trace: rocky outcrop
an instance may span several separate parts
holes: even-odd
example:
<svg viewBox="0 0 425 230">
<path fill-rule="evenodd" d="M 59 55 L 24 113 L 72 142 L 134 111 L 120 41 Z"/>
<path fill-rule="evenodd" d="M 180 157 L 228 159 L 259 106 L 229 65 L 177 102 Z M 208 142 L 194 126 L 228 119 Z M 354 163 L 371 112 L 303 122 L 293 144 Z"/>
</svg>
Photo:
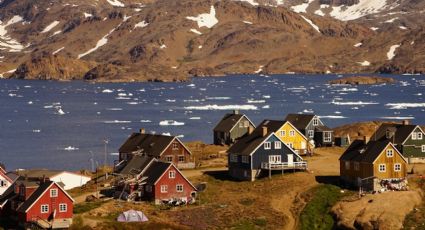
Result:
<svg viewBox="0 0 425 230">
<path fill-rule="evenodd" d="M 344 5 L 349 6 L 354 5 L 359 3 L 359 0 L 319 0 L 320 4 L 324 4 L 336 6 Z"/>
<path fill-rule="evenodd" d="M 361 85 L 381 84 L 383 83 L 394 83 L 397 81 L 393 78 L 388 77 L 370 76 L 351 76 L 353 77 L 348 77 L 340 78 L 333 80 L 329 81 L 329 84 L 342 84 Z"/>
</svg>

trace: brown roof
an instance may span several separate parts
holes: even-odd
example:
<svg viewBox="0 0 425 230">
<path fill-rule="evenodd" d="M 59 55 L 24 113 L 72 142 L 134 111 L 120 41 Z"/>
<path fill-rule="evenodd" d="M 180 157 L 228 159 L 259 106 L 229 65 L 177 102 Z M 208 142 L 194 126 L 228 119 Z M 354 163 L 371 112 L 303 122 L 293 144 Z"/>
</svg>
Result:
<svg viewBox="0 0 425 230">
<path fill-rule="evenodd" d="M 274 132 L 272 131 L 268 131 L 267 135 L 263 136 L 262 133 L 258 127 L 253 133 L 240 139 L 234 144 L 229 148 L 228 153 L 236 153 L 240 155 L 249 155 L 264 141 Z"/>
<path fill-rule="evenodd" d="M 227 132 L 229 132 L 238 122 L 241 118 L 245 116 L 246 115 L 240 114 L 228 113 L 223 117 L 219 123 L 215 126 L 214 131 Z"/>
<path fill-rule="evenodd" d="M 305 129 L 314 117 L 316 115 L 312 114 L 288 114 L 286 118 L 284 119 L 292 123 L 296 128 L 300 130 Z"/>
<path fill-rule="evenodd" d="M 157 181 L 165 172 L 172 164 L 168 162 L 166 162 L 154 161 L 149 167 L 143 174 L 143 176 L 146 176 L 147 178 L 146 182 L 149 184 L 155 184 Z"/>
<path fill-rule="evenodd" d="M 287 121 L 277 120 L 263 120 L 254 131 L 255 132 L 262 133 L 262 129 L 263 127 L 267 127 L 267 130 L 270 132 L 275 132 L 281 128 L 286 122 Z"/>
<path fill-rule="evenodd" d="M 385 148 L 391 142 L 387 140 L 377 141 L 369 141 L 366 145 L 363 140 L 355 140 L 347 149 L 341 156 L 339 159 L 345 161 L 353 161 L 360 162 L 373 163 L 380 154 Z"/>
<path fill-rule="evenodd" d="M 391 130 L 395 131 L 394 140 L 392 137 L 391 140 L 394 144 L 402 144 L 409 136 L 415 129 L 418 126 L 414 125 L 393 124 L 387 123 L 383 123 L 378 129 L 371 137 L 371 139 L 375 140 L 385 140 L 386 138 L 386 134 L 387 130 Z"/>
<path fill-rule="evenodd" d="M 155 158 L 147 156 L 134 155 L 129 161 L 128 161 L 122 169 L 117 172 L 124 175 L 137 175 L 143 172 L 148 164 L 155 160 Z"/>
<path fill-rule="evenodd" d="M 172 136 L 161 135 L 151 134 L 133 133 L 125 142 L 120 148 L 119 151 L 121 153 L 129 153 L 137 151 L 142 151 L 140 152 L 155 157 L 159 157 L 163 151 L 167 148 L 176 137 Z"/>
</svg>

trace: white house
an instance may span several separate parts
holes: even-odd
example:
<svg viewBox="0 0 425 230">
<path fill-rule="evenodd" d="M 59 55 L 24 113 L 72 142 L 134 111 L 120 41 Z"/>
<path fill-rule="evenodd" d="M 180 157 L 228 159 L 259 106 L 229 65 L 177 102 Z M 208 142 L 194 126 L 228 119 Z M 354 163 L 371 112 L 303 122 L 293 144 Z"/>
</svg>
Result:
<svg viewBox="0 0 425 230">
<path fill-rule="evenodd" d="M 73 188 L 82 186 L 86 184 L 86 183 L 92 179 L 88 176 L 87 176 L 77 173 L 67 171 L 63 171 L 49 170 L 44 169 L 38 170 L 39 169 L 35 170 L 20 170 L 16 171 L 16 174 L 26 177 L 31 178 L 45 178 L 60 184 L 61 183 L 62 183 L 65 190 L 69 190 Z"/>
<path fill-rule="evenodd" d="M 11 179 L 6 175 L 6 171 L 0 166 L 0 195 L 2 195 L 10 186 L 13 182 L 12 179 Z"/>
</svg>

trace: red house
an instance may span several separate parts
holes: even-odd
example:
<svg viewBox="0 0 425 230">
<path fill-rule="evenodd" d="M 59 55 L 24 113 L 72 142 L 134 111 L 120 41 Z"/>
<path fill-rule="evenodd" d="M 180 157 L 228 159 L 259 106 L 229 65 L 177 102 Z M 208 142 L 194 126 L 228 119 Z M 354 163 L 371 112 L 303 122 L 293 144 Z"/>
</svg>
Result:
<svg viewBox="0 0 425 230">
<path fill-rule="evenodd" d="M 134 155 L 143 155 L 156 158 L 162 161 L 174 163 L 178 168 L 194 168 L 195 166 L 194 160 L 192 154 L 188 148 L 180 141 L 178 137 L 172 136 L 152 134 L 147 134 L 144 129 L 141 129 L 139 133 L 133 133 L 125 142 L 119 149 L 119 161 L 120 163 L 126 160 L 130 160 Z"/>
<path fill-rule="evenodd" d="M 0 209 L 3 217 L 7 217 L 17 222 L 19 226 L 27 228 L 37 227 L 46 228 L 66 228 L 70 226 L 72 222 L 73 212 L 73 199 L 60 185 L 52 181 L 30 181 L 20 178 L 0 197 Z"/>
<path fill-rule="evenodd" d="M 192 184 L 172 163 L 168 163 L 156 161 L 152 163 L 150 167 L 146 171 L 145 176 L 147 176 L 146 183 L 144 186 L 144 197 L 150 200 L 154 200 L 156 205 L 165 202 L 170 202 L 174 201 L 178 202 L 191 203 L 194 201 L 196 194 L 196 188 Z"/>
</svg>

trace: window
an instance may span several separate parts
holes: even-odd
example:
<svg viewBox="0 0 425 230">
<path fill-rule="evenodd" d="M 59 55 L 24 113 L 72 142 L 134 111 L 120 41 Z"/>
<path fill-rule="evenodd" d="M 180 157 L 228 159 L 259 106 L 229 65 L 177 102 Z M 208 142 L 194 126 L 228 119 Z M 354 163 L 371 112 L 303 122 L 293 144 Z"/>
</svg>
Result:
<svg viewBox="0 0 425 230">
<path fill-rule="evenodd" d="M 242 163 L 249 163 L 249 156 L 242 156 Z"/>
<path fill-rule="evenodd" d="M 168 186 L 166 185 L 161 185 L 160 189 L 161 193 L 167 193 L 168 191 Z"/>
<path fill-rule="evenodd" d="M 66 203 L 62 203 L 60 204 L 59 205 L 59 212 L 66 212 L 67 210 L 67 204 Z"/>
<path fill-rule="evenodd" d="M 247 128 L 249 127 L 249 121 L 244 121 L 244 127 Z"/>
<path fill-rule="evenodd" d="M 149 193 L 152 192 L 152 186 L 150 185 L 146 185 L 145 189 L 147 193 L 148 191 Z"/>
<path fill-rule="evenodd" d="M 281 149 L 281 142 L 279 141 L 275 141 L 274 144 L 274 148 L 277 149 Z"/>
<path fill-rule="evenodd" d="M 41 204 L 41 213 L 48 213 L 49 211 L 49 206 L 47 204 L 43 204 L 42 206 Z"/>
<path fill-rule="evenodd" d="M 313 121 L 313 126 L 318 126 L 319 124 L 319 122 L 317 118 L 314 118 Z"/>
<path fill-rule="evenodd" d="M 308 130 L 308 137 L 310 138 L 314 138 L 314 130 Z"/>
<path fill-rule="evenodd" d="M 6 187 L 7 185 L 7 181 L 5 180 L 0 180 L 0 187 Z"/>
<path fill-rule="evenodd" d="M 324 142 L 331 142 L 332 141 L 332 137 L 331 132 L 325 132 L 323 133 L 324 137 L 323 138 Z"/>
<path fill-rule="evenodd" d="M 387 157 L 393 157 L 394 154 L 392 149 L 388 149 L 386 152 Z"/>
<path fill-rule="evenodd" d="M 169 171 L 169 178 L 173 179 L 174 177 L 175 179 L 175 171 Z"/>
<path fill-rule="evenodd" d="M 295 131 L 294 130 L 290 130 L 289 132 L 289 136 L 291 136 L 291 137 L 295 136 Z"/>
<path fill-rule="evenodd" d="M 269 150 L 267 149 L 271 149 L 271 142 L 265 142 L 264 145 L 264 149 Z"/>
<path fill-rule="evenodd" d="M 283 130 L 281 131 L 280 132 L 280 136 L 282 137 L 286 136 L 286 132 Z"/>
<path fill-rule="evenodd" d="M 177 142 L 173 142 L 172 145 L 172 150 L 178 150 L 179 148 L 179 144 Z"/>
<path fill-rule="evenodd" d="M 243 128 L 244 126 L 243 122 L 240 122 L 239 124 L 239 128 Z"/>
<path fill-rule="evenodd" d="M 58 190 L 56 189 L 50 189 L 50 197 L 58 197 Z"/>
<path fill-rule="evenodd" d="M 412 140 L 416 140 L 417 138 L 417 134 L 418 133 L 414 132 L 412 134 Z"/>
<path fill-rule="evenodd" d="M 354 169 L 355 171 L 359 171 L 360 167 L 360 166 L 359 162 L 354 162 Z"/>
<path fill-rule="evenodd" d="M 350 163 L 351 162 L 347 161 L 345 163 L 345 169 L 348 170 L 350 169 Z"/>
<path fill-rule="evenodd" d="M 398 172 L 401 171 L 401 164 L 400 163 L 396 163 L 395 165 L 394 163 L 394 171 Z"/>
<path fill-rule="evenodd" d="M 418 140 L 422 140 L 423 138 L 423 134 L 420 132 L 417 133 L 417 138 Z"/>
<path fill-rule="evenodd" d="M 425 152 L 425 145 L 423 145 L 421 146 L 422 152 Z"/>
<path fill-rule="evenodd" d="M 386 165 L 384 164 L 379 164 L 379 172 L 386 172 Z"/>
<path fill-rule="evenodd" d="M 165 161 L 168 162 L 172 162 L 173 160 L 173 156 L 165 156 Z"/>
<path fill-rule="evenodd" d="M 234 154 L 230 154 L 230 162 L 238 162 L 238 155 Z"/>
<path fill-rule="evenodd" d="M 290 142 L 286 144 L 291 148 L 293 148 L 293 144 L 294 143 Z"/>
<path fill-rule="evenodd" d="M 177 184 L 176 187 L 176 191 L 179 192 L 183 192 L 183 185 L 181 184 Z"/>
<path fill-rule="evenodd" d="M 183 155 L 179 155 L 178 158 L 178 162 L 185 162 L 185 156 Z"/>
</svg>

